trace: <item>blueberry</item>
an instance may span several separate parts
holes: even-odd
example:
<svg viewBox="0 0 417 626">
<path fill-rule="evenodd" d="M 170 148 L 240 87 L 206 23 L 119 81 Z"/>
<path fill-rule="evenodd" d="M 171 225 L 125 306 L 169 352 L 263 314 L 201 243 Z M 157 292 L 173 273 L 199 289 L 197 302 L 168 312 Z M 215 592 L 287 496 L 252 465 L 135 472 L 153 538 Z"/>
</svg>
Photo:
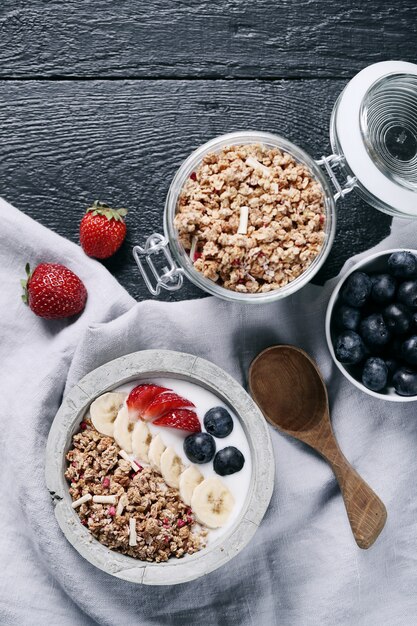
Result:
<svg viewBox="0 0 417 626">
<path fill-rule="evenodd" d="M 372 282 L 371 297 L 373 301 L 380 304 L 389 302 L 393 300 L 395 294 L 396 288 L 396 281 L 391 275 L 387 274 L 380 274 L 372 277 Z"/>
<path fill-rule="evenodd" d="M 405 340 L 402 346 L 402 355 L 404 359 L 408 363 L 412 365 L 417 365 L 417 335 L 413 335 Z"/>
<path fill-rule="evenodd" d="M 204 417 L 204 424 L 206 431 L 214 437 L 223 438 L 229 435 L 233 429 L 233 420 L 229 412 L 224 407 L 216 407 L 209 410 Z"/>
<path fill-rule="evenodd" d="M 348 305 L 354 307 L 362 307 L 368 299 L 370 295 L 372 287 L 372 282 L 368 275 L 362 272 L 353 272 L 346 280 L 341 293 L 343 301 Z"/>
<path fill-rule="evenodd" d="M 184 441 L 183 448 L 184 446 L 184 451 L 189 460 L 199 464 L 206 463 L 212 460 L 215 454 L 216 446 L 215 442 L 212 436 L 208 433 L 200 432 L 187 436 Z"/>
<path fill-rule="evenodd" d="M 386 387 L 388 375 L 388 368 L 383 359 L 376 357 L 371 357 L 365 362 L 362 374 L 362 383 L 368 388 L 374 391 L 379 391 Z"/>
<path fill-rule="evenodd" d="M 390 347 L 389 345 L 391 355 L 396 359 L 400 360 L 402 357 L 402 352 L 403 340 L 397 337 L 391 342 Z"/>
<path fill-rule="evenodd" d="M 383 316 L 379 313 L 375 313 L 363 319 L 360 325 L 360 333 L 364 342 L 371 347 L 379 347 L 387 344 L 390 339 L 390 333 L 384 321 Z"/>
<path fill-rule="evenodd" d="M 388 382 L 391 381 L 393 376 L 395 372 L 398 369 L 399 365 L 399 361 L 395 359 L 390 357 L 385 359 L 385 363 L 387 367 L 388 375 Z"/>
<path fill-rule="evenodd" d="M 414 312 L 412 315 L 412 328 L 415 330 L 417 330 L 417 312 Z"/>
<path fill-rule="evenodd" d="M 234 446 L 229 446 L 216 453 L 214 460 L 213 466 L 216 473 L 222 476 L 233 474 L 241 470 L 245 462 L 243 454 Z"/>
<path fill-rule="evenodd" d="M 341 305 L 335 312 L 335 318 L 340 329 L 352 330 L 354 331 L 358 328 L 361 316 L 359 309 L 345 305 Z"/>
<path fill-rule="evenodd" d="M 410 278 L 416 276 L 417 272 L 417 258 L 411 253 L 407 251 L 399 251 L 391 254 L 388 260 L 388 267 L 391 274 L 396 277 L 403 278 Z"/>
<path fill-rule="evenodd" d="M 398 290 L 398 294 L 397 296 L 399 301 L 407 306 L 413 308 L 417 308 L 417 281 L 406 281 L 401 284 Z"/>
<path fill-rule="evenodd" d="M 412 396 L 417 395 L 417 374 L 411 370 L 407 368 L 402 367 L 396 371 L 393 377 L 393 384 L 397 394 L 404 396 Z"/>
<path fill-rule="evenodd" d="M 410 328 L 412 319 L 411 313 L 406 306 L 400 303 L 392 303 L 387 305 L 383 311 L 383 317 L 387 327 L 393 334 L 398 335 L 407 333 Z"/>
<path fill-rule="evenodd" d="M 345 331 L 336 338 L 335 347 L 335 353 L 337 358 L 341 363 L 348 364 L 357 364 L 364 359 L 366 352 L 366 348 L 360 336 L 355 331 Z"/>
</svg>

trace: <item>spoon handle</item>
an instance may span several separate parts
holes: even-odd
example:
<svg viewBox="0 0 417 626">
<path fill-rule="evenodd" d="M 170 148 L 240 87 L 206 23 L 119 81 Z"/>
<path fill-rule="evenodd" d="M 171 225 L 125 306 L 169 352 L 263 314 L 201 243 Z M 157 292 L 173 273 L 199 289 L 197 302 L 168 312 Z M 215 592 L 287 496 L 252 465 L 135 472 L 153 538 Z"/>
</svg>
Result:
<svg viewBox="0 0 417 626">
<path fill-rule="evenodd" d="M 335 474 L 339 484 L 345 504 L 347 513 L 354 537 L 359 547 L 363 549 L 369 548 L 375 541 L 384 527 L 387 516 L 386 508 L 380 499 L 350 464 L 344 456 L 340 449 L 336 449 L 331 456 L 327 458 Z"/>
</svg>

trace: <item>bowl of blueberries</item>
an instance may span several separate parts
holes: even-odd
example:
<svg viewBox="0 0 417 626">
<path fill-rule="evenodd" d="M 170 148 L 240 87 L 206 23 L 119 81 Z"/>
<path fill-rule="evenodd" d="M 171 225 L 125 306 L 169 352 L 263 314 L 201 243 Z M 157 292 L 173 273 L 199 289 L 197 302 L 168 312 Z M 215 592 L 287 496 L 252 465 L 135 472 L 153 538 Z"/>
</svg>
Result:
<svg viewBox="0 0 417 626">
<path fill-rule="evenodd" d="M 356 386 L 372 396 L 391 401 L 403 402 L 417 400 L 417 250 L 395 249 L 374 254 L 357 263 L 337 285 L 329 301 L 326 316 L 326 336 L 330 352 L 336 364 L 343 374 Z"/>
</svg>

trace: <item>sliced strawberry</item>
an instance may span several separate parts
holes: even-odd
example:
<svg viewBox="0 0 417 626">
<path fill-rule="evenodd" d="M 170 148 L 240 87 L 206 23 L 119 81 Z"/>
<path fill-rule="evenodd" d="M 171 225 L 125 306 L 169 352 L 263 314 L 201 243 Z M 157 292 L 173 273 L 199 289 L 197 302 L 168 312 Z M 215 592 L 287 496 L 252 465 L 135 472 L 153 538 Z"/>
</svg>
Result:
<svg viewBox="0 0 417 626">
<path fill-rule="evenodd" d="M 175 409 L 165 414 L 154 421 L 154 425 L 174 428 L 196 433 L 201 431 L 201 426 L 198 417 L 194 411 L 187 409 Z"/>
<path fill-rule="evenodd" d="M 142 416 L 145 410 L 155 397 L 166 391 L 170 391 L 169 389 L 153 384 L 142 384 L 135 387 L 130 393 L 127 399 L 127 404 L 129 411 L 136 412 L 137 416 Z"/>
<path fill-rule="evenodd" d="M 168 393 L 163 393 L 155 397 L 149 404 L 145 410 L 143 416 L 144 420 L 151 420 L 159 417 L 169 411 L 177 408 L 194 407 L 195 405 L 190 401 L 173 392 L 166 392 Z"/>
</svg>

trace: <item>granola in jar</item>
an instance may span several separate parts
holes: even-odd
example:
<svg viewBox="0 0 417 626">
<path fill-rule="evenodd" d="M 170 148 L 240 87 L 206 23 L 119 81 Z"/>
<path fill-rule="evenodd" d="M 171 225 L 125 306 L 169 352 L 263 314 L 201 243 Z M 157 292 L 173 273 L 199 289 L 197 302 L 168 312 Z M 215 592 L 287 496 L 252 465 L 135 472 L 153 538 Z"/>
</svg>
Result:
<svg viewBox="0 0 417 626">
<path fill-rule="evenodd" d="M 308 168 L 294 159 L 290 154 L 275 148 L 255 144 L 227 146 L 217 153 L 208 153 L 186 182 L 180 194 L 174 222 L 181 244 L 190 255 L 195 269 L 224 288 L 243 293 L 264 293 L 282 288 L 306 271 L 322 249 L 325 237 L 325 214 L 323 189 Z"/>
</svg>

